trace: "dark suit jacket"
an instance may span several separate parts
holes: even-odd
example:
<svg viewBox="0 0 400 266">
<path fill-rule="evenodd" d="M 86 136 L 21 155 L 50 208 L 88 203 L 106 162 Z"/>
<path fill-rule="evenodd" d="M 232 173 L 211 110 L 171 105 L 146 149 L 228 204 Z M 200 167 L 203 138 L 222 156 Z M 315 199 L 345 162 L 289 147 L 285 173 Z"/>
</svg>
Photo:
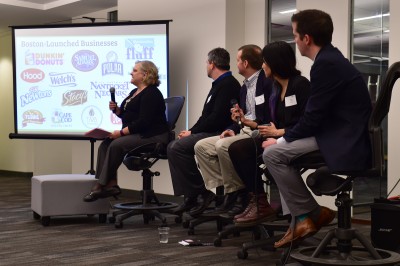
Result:
<svg viewBox="0 0 400 266">
<path fill-rule="evenodd" d="M 255 122 L 260 125 L 268 123 L 271 121 L 269 103 L 269 98 L 271 94 L 272 90 L 272 85 L 273 83 L 271 79 L 266 77 L 264 72 L 265 71 L 261 70 L 258 77 L 256 85 L 256 92 L 255 97 L 263 95 L 264 97 L 264 102 L 255 106 L 256 117 Z M 240 90 L 240 98 L 239 105 L 245 114 L 247 111 L 246 101 L 247 93 L 247 88 L 245 84 L 243 84 Z M 240 130 L 240 126 L 235 123 L 230 125 L 227 129 L 235 130 L 236 135 Z"/>
<path fill-rule="evenodd" d="M 190 130 L 192 134 L 203 132 L 220 134 L 232 121 L 230 111 L 231 107 L 231 100 L 235 98 L 236 102 L 239 98 L 240 84 L 232 75 L 230 72 L 224 74 L 214 81 L 211 89 L 206 99 L 201 116 L 195 124 Z"/>
<path fill-rule="evenodd" d="M 370 167 L 371 163 L 371 145 L 368 130 L 368 121 L 372 110 L 371 102 L 366 85 L 363 80 L 360 74 L 350 62 L 343 56 L 339 50 L 331 45 L 327 45 L 321 49 L 316 58 L 310 72 L 311 82 L 311 94 L 307 104 L 305 114 L 293 128 L 285 133 L 284 137 L 286 141 L 292 141 L 303 138 L 315 136 L 317 142 L 320 150 L 327 164 L 328 168 L 332 171 L 343 171 L 362 170 Z"/>
</svg>

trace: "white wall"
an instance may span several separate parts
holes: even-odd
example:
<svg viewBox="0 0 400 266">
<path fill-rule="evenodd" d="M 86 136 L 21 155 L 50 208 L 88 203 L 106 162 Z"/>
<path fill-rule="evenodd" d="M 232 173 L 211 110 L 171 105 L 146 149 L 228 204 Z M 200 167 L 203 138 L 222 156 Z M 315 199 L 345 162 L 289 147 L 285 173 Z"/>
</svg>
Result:
<svg viewBox="0 0 400 266">
<path fill-rule="evenodd" d="M 400 157 L 400 147 L 399 143 L 400 129 L 399 117 L 400 111 L 400 81 L 398 80 L 395 84 L 392 94 L 390 109 L 388 116 L 388 192 L 392 189 L 400 178 L 400 164 L 398 160 Z M 400 24 L 400 1 L 396 0 L 390 0 L 390 31 L 389 35 L 390 39 L 389 46 L 389 65 L 390 65 L 400 60 L 400 36 L 397 29 Z M 390 196 L 400 195 L 400 184 L 397 184 L 397 186 L 393 191 Z"/>
<path fill-rule="evenodd" d="M 11 30 L 8 32 L 3 32 L 0 38 L 0 112 L 1 116 L 0 125 L 0 169 L 3 170 L 25 172 L 31 172 L 33 167 L 32 152 L 33 146 L 30 140 L 9 140 L 9 134 L 14 132 L 13 82 L 12 53 L 12 47 Z"/>
</svg>

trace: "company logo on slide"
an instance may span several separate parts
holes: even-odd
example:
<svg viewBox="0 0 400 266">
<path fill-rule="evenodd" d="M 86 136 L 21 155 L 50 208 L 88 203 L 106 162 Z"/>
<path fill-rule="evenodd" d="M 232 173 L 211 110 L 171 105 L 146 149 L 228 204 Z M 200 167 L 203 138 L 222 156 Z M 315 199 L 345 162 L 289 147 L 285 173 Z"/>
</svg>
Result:
<svg viewBox="0 0 400 266">
<path fill-rule="evenodd" d="M 150 38 L 145 38 L 131 39 L 131 38 L 125 40 L 125 46 L 127 49 L 126 53 L 126 57 L 129 61 L 129 59 L 134 60 L 149 60 L 153 59 L 154 49 L 154 39 Z"/>
<path fill-rule="evenodd" d="M 84 90 L 72 90 L 65 92 L 62 97 L 62 106 L 72 106 L 81 105 L 87 102 L 87 96 L 88 92 Z"/>
<path fill-rule="evenodd" d="M 33 68 L 31 68 L 23 71 L 20 75 L 21 79 L 25 81 L 30 83 L 34 83 L 39 82 L 43 80 L 45 76 L 45 74 L 42 70 Z"/>
<path fill-rule="evenodd" d="M 38 53 L 32 52 L 28 49 L 25 53 L 25 64 L 28 65 L 63 65 L 64 61 L 64 53 Z"/>
<path fill-rule="evenodd" d="M 72 56 L 72 65 L 78 70 L 84 72 L 88 72 L 93 70 L 97 67 L 99 60 L 97 55 L 93 52 L 89 50 L 81 50 L 77 52 Z"/>
<path fill-rule="evenodd" d="M 63 110 L 57 109 L 53 111 L 51 121 L 56 124 L 67 123 L 71 123 L 72 121 L 72 113 L 65 113 L 61 111 Z"/>
<path fill-rule="evenodd" d="M 113 74 L 123 75 L 123 64 L 119 62 L 117 62 L 118 58 L 117 53 L 113 51 L 112 51 L 108 53 L 107 54 L 106 56 L 107 62 L 103 63 L 102 66 L 102 76 Z"/>
<path fill-rule="evenodd" d="M 92 105 L 93 106 L 89 106 L 84 109 L 81 116 L 82 123 L 88 128 L 93 129 L 91 128 L 96 128 L 100 126 L 102 121 L 102 114 L 101 110 L 97 107 Z"/>
<path fill-rule="evenodd" d="M 29 88 L 29 92 L 25 94 L 20 96 L 21 103 L 21 107 L 23 107 L 26 105 L 41 99 L 43 98 L 47 98 L 52 96 L 52 92 L 53 91 L 49 90 L 40 91 L 37 86 L 36 86 Z"/>
<path fill-rule="evenodd" d="M 73 72 L 68 72 L 62 73 L 50 72 L 49 75 L 51 82 L 51 86 L 54 87 L 66 86 L 69 87 L 74 87 L 77 85 L 76 82 L 76 74 Z"/>
<path fill-rule="evenodd" d="M 22 115 L 23 120 L 22 123 L 22 127 L 26 127 L 28 123 L 37 124 L 43 124 L 45 121 L 45 119 L 40 111 L 36 110 L 26 110 Z"/>
</svg>

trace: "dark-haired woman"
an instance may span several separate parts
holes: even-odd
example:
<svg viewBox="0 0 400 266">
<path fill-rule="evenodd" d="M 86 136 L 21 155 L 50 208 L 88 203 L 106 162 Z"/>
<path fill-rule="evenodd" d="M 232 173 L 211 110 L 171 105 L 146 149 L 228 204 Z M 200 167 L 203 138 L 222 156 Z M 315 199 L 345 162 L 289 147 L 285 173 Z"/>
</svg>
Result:
<svg viewBox="0 0 400 266">
<path fill-rule="evenodd" d="M 257 125 L 260 137 L 241 140 L 234 143 L 230 146 L 229 151 L 230 157 L 238 174 L 244 183 L 250 196 L 250 202 L 244 212 L 235 216 L 234 221 L 237 226 L 249 226 L 274 219 L 276 216 L 275 210 L 271 207 L 267 199 L 262 180 L 262 173 L 258 170 L 257 163 L 257 157 L 263 152 L 263 145 L 268 143 L 268 138 L 278 138 L 284 134 L 285 130 L 296 124 L 304 112 L 305 108 L 310 92 L 310 83 L 300 72 L 296 67 L 296 59 L 294 51 L 288 43 L 281 41 L 268 44 L 264 47 L 262 53 L 264 62 L 263 69 L 266 75 L 274 80 L 273 91 L 269 100 L 270 111 L 272 121 L 267 125 Z M 286 205 L 283 201 L 281 205 Z"/>
</svg>

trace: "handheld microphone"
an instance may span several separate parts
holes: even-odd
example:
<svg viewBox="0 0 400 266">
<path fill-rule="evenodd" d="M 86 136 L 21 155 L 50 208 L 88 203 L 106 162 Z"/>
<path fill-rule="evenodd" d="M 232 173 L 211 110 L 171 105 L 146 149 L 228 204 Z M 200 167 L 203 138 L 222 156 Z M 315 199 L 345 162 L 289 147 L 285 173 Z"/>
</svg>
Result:
<svg viewBox="0 0 400 266">
<path fill-rule="evenodd" d="M 111 101 L 115 103 L 115 88 L 113 87 L 111 87 L 109 91 L 110 91 Z M 115 109 L 112 111 L 115 112 Z"/>
<path fill-rule="evenodd" d="M 231 102 L 232 108 L 236 108 L 236 106 L 238 103 L 236 99 L 231 99 L 230 104 Z M 239 126 L 242 126 L 242 123 L 240 119 L 240 116 L 238 116 L 237 118 L 236 116 L 236 121 Z"/>
</svg>

